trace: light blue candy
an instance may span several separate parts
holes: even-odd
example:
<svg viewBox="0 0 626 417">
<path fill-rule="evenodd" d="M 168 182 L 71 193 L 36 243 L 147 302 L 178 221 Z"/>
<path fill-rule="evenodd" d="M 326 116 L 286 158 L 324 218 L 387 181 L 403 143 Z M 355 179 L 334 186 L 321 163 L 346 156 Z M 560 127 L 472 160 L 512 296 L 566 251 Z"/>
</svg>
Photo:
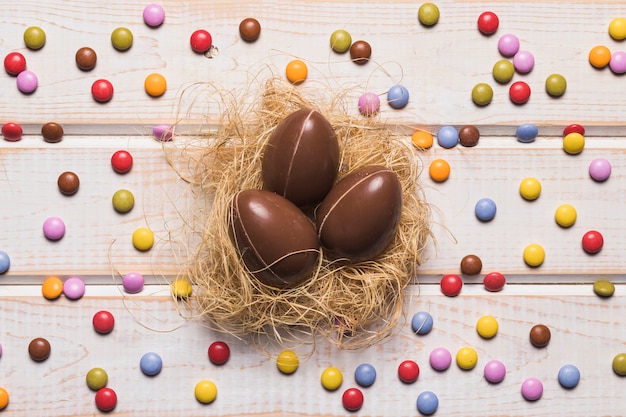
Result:
<svg viewBox="0 0 626 417">
<path fill-rule="evenodd" d="M 415 314 L 414 315 L 411 322 L 411 325 L 414 332 L 419 335 L 424 335 L 428 333 L 432 330 L 433 324 L 433 318 L 429 313 L 424 311 L 420 311 Z"/>
<path fill-rule="evenodd" d="M 456 146 L 459 141 L 459 134 L 456 128 L 453 126 L 446 125 L 441 127 L 438 131 L 437 136 L 437 141 L 440 146 L 444 148 L 452 148 Z"/>
<path fill-rule="evenodd" d="M 140 367 L 143 373 L 149 376 L 153 376 L 158 374 L 162 368 L 162 359 L 157 353 L 153 352 L 148 352 L 141 357 L 140 362 Z"/>
<path fill-rule="evenodd" d="M 536 125 L 528 123 L 530 124 L 523 124 L 518 127 L 516 131 L 517 140 L 522 143 L 530 143 L 534 141 L 538 135 L 538 129 Z"/>
<path fill-rule="evenodd" d="M 496 205 L 494 201 L 488 198 L 482 198 L 476 203 L 475 208 L 475 214 L 478 219 L 482 221 L 491 221 L 495 217 L 497 209 Z"/>
<path fill-rule="evenodd" d="M 375 381 L 376 377 L 376 372 L 375 368 L 371 365 L 367 363 L 363 363 L 358 366 L 355 371 L 355 379 L 358 384 L 363 387 L 368 387 L 372 385 Z"/>
<path fill-rule="evenodd" d="M 388 103 L 391 107 L 395 109 L 399 109 L 403 108 L 407 105 L 409 98 L 409 92 L 407 88 L 402 85 L 398 84 L 393 86 L 388 90 L 387 99 Z"/>
<path fill-rule="evenodd" d="M 429 415 L 434 414 L 437 410 L 439 402 L 436 394 L 430 391 L 424 391 L 418 395 L 417 402 L 417 408 L 420 413 L 424 415 Z"/>
<path fill-rule="evenodd" d="M 561 385 L 565 388 L 572 388 L 576 386 L 579 382 L 580 378 L 580 373 L 577 367 L 571 364 L 567 364 L 562 366 L 558 374 L 558 380 Z"/>
<path fill-rule="evenodd" d="M 10 259 L 7 253 L 3 251 L 0 251 L 0 274 L 7 272 L 10 266 Z"/>
</svg>

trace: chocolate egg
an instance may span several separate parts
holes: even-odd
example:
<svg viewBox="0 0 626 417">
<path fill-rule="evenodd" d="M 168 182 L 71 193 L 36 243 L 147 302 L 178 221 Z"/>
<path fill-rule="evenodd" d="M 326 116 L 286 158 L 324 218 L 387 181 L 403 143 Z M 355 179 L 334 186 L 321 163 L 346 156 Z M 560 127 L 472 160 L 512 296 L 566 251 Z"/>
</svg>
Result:
<svg viewBox="0 0 626 417">
<path fill-rule="evenodd" d="M 291 287 L 299 284 L 311 276 L 319 257 L 319 242 L 313 224 L 298 207 L 284 198 L 272 192 L 259 190 L 244 190 L 236 194 L 231 205 L 229 222 L 231 238 L 248 270 L 258 279 L 266 285 L 279 288 Z"/>
<path fill-rule="evenodd" d="M 339 150 L 337 136 L 328 120 L 319 112 L 309 109 L 301 109 L 287 116 L 275 129 L 271 135 L 265 148 L 262 163 L 262 176 L 265 189 L 281 195 L 300 207 L 311 207 L 317 205 L 326 195 L 332 187 L 336 178 L 339 160 Z"/>
<path fill-rule="evenodd" d="M 316 211 L 316 222 L 319 239 L 328 254 L 335 258 L 344 258 L 354 263 L 374 259 L 385 250 L 395 233 L 400 218 L 402 206 L 402 188 L 396 173 L 384 166 L 372 165 L 354 171 L 339 181 L 322 202 Z"/>
</svg>

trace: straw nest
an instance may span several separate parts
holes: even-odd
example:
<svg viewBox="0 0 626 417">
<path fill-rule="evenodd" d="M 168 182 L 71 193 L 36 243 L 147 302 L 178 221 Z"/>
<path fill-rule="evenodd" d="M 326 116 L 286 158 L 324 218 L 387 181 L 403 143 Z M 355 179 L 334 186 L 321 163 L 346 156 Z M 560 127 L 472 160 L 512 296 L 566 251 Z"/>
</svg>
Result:
<svg viewBox="0 0 626 417">
<path fill-rule="evenodd" d="M 190 159 L 193 169 L 190 181 L 198 200 L 208 206 L 195 211 L 202 214 L 193 226 L 200 239 L 179 279 L 186 279 L 194 286 L 193 294 L 184 301 L 189 309 L 210 328 L 245 338 L 269 337 L 280 342 L 293 341 L 312 341 L 323 335 L 341 348 L 359 348 L 371 345 L 390 335 L 402 314 L 403 290 L 414 277 L 421 262 L 421 252 L 430 234 L 428 205 L 421 199 L 417 182 L 419 175 L 418 162 L 406 140 L 374 118 L 357 118 L 349 116 L 343 107 L 341 95 L 322 105 L 306 100 L 298 89 L 277 79 L 266 81 L 252 104 L 245 107 L 232 95 L 221 96 L 224 106 L 219 126 L 216 131 L 202 136 L 196 146 L 186 148 L 186 157 Z M 327 117 L 337 134 L 340 147 L 340 162 L 338 180 L 352 171 L 370 164 L 383 165 L 397 173 L 403 189 L 403 207 L 397 231 L 388 248 L 375 260 L 348 265 L 330 261 L 321 255 L 319 264 L 311 279 L 292 289 L 275 289 L 264 285 L 250 274 L 241 261 L 238 253 L 229 236 L 228 218 L 230 204 L 235 194 L 243 189 L 262 189 L 261 163 L 265 145 L 274 129 L 287 115 L 301 108 L 315 109 Z"/>
</svg>

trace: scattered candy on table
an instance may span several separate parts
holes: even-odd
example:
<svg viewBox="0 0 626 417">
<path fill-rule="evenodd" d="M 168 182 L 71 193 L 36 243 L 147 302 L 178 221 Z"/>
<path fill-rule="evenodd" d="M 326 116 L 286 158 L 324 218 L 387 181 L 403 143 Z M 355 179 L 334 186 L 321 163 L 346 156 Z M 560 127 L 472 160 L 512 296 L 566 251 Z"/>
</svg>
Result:
<svg viewBox="0 0 626 417">
<path fill-rule="evenodd" d="M 475 349 L 471 347 L 467 346 L 458 350 L 456 356 L 456 360 L 458 367 L 464 370 L 469 370 L 473 369 L 476 365 L 478 361 L 478 355 Z"/>
<path fill-rule="evenodd" d="M 575 132 L 580 134 L 584 136 L 585 134 L 585 129 L 582 125 L 574 123 L 569 125 L 565 127 L 563 131 L 563 135 L 564 137 L 571 133 Z"/>
<path fill-rule="evenodd" d="M 430 352 L 429 358 L 429 362 L 432 368 L 439 372 L 444 371 L 448 369 L 452 361 L 452 357 L 450 351 L 442 347 L 437 347 Z"/>
<path fill-rule="evenodd" d="M 192 291 L 192 286 L 188 280 L 184 279 L 175 279 L 170 286 L 171 290 L 173 296 L 179 299 L 187 298 L 191 295 Z"/>
<path fill-rule="evenodd" d="M 94 49 L 87 47 L 82 47 L 77 50 L 75 55 L 75 59 L 77 67 L 83 71 L 90 71 L 95 68 L 97 61 L 97 55 Z"/>
<path fill-rule="evenodd" d="M 37 362 L 44 361 L 49 358 L 51 351 L 51 346 L 48 340 L 39 336 L 38 338 L 32 339 L 28 346 L 28 352 L 31 359 Z"/>
<path fill-rule="evenodd" d="M 93 98 L 96 102 L 103 103 L 109 102 L 112 98 L 114 93 L 114 88 L 111 82 L 105 79 L 99 79 L 92 82 L 91 93 Z"/>
<path fill-rule="evenodd" d="M 603 158 L 594 158 L 589 165 L 589 174 L 592 179 L 596 181 L 600 182 L 604 181 L 608 179 L 611 173 L 612 169 L 611 163 L 607 159 Z"/>
<path fill-rule="evenodd" d="M 143 373 L 148 376 L 154 376 L 160 373 L 162 368 L 162 358 L 157 353 L 153 352 L 148 352 L 141 356 L 140 363 L 140 368 Z"/>
<path fill-rule="evenodd" d="M 358 104 L 358 108 L 360 113 L 365 116 L 371 116 L 377 114 L 380 108 L 380 98 L 375 93 L 371 92 L 365 92 L 359 97 Z"/>
<path fill-rule="evenodd" d="M 440 17 L 440 12 L 438 7 L 433 3 L 423 3 L 418 10 L 418 19 L 421 24 L 428 27 L 433 26 L 437 23 Z"/>
<path fill-rule="evenodd" d="M 364 401 L 364 397 L 362 391 L 357 388 L 349 388 L 344 391 L 342 398 L 342 403 L 344 407 L 347 411 L 354 412 L 360 410 L 362 406 Z"/>
<path fill-rule="evenodd" d="M 612 362 L 612 366 L 613 370 L 617 375 L 622 376 L 626 376 L 626 353 L 618 353 L 614 358 Z"/>
<path fill-rule="evenodd" d="M 242 20 L 239 25 L 239 33 L 242 39 L 247 42 L 252 42 L 256 41 L 259 37 L 261 32 L 261 26 L 258 20 L 254 18 L 249 17 Z"/>
<path fill-rule="evenodd" d="M 511 101 L 516 104 L 522 104 L 526 103 L 529 99 L 531 94 L 531 88 L 526 82 L 522 81 L 519 81 L 512 83 L 509 89 L 509 96 Z"/>
<path fill-rule="evenodd" d="M 60 174 L 57 180 L 57 184 L 60 192 L 65 195 L 69 196 L 75 194 L 78 190 L 80 183 L 79 177 L 75 173 L 70 171 L 67 171 Z"/>
<path fill-rule="evenodd" d="M 506 84 L 511 81 L 515 73 L 515 68 L 512 62 L 506 59 L 501 59 L 495 63 L 492 69 L 492 73 L 494 80 L 501 84 Z"/>
<path fill-rule="evenodd" d="M 276 363 L 278 370 L 284 374 L 292 374 L 298 369 L 299 365 L 299 359 L 296 353 L 290 350 L 283 350 L 277 357 Z"/>
<path fill-rule="evenodd" d="M 230 356 L 230 350 L 229 345 L 222 341 L 215 341 L 209 346 L 208 351 L 208 355 L 209 359 L 213 364 L 218 365 L 223 365 L 229 360 Z"/>
<path fill-rule="evenodd" d="M 523 381 L 521 388 L 521 393 L 524 398 L 529 401 L 535 401 L 541 398 L 543 391 L 543 384 L 539 379 L 535 378 L 528 378 Z"/>
<path fill-rule="evenodd" d="M 129 28 L 123 27 L 117 27 L 111 34 L 111 41 L 114 48 L 119 51 L 125 51 L 130 49 L 133 43 L 133 35 Z"/>
<path fill-rule="evenodd" d="M 594 230 L 590 230 L 585 233 L 582 238 L 582 246 L 585 252 L 591 254 L 595 254 L 601 251 L 604 243 L 604 239 L 602 234 L 598 231 Z"/>
<path fill-rule="evenodd" d="M 331 391 L 337 390 L 341 386 L 343 382 L 343 376 L 341 370 L 332 366 L 325 369 L 322 373 L 320 379 L 322 385 L 326 390 Z"/>
<path fill-rule="evenodd" d="M 22 128 L 19 124 L 11 122 L 3 124 L 1 132 L 5 140 L 11 142 L 15 142 L 21 140 L 23 132 Z"/>
<path fill-rule="evenodd" d="M 404 383 L 409 384 L 414 383 L 418 379 L 420 371 L 419 365 L 415 361 L 411 360 L 404 360 L 399 364 L 398 369 L 398 376 L 400 380 Z"/>
<path fill-rule="evenodd" d="M 459 142 L 462 146 L 467 147 L 473 147 L 477 145 L 480 138 L 480 132 L 476 126 L 471 125 L 467 125 L 460 128 L 458 133 L 459 137 Z"/>
<path fill-rule="evenodd" d="M 620 17 L 611 20 L 609 24 L 608 31 L 610 36 L 615 40 L 622 40 L 626 39 L 626 18 Z"/>
<path fill-rule="evenodd" d="M 124 189 L 120 189 L 115 192 L 112 197 L 112 203 L 115 210 L 120 213 L 127 213 L 133 209 L 134 205 L 134 195 L 128 190 Z"/>
<path fill-rule="evenodd" d="M 388 91 L 387 95 L 387 99 L 389 106 L 395 109 L 401 109 L 405 107 L 408 103 L 409 97 L 409 92 L 407 88 L 402 85 L 398 84 L 391 87 Z"/>
<path fill-rule="evenodd" d="M 68 299 L 75 300 L 80 299 L 84 295 L 85 291 L 85 283 L 80 277 L 76 276 L 68 277 L 63 284 L 63 293 Z"/>
<path fill-rule="evenodd" d="M 305 81 L 308 75 L 308 67 L 302 60 L 296 59 L 292 60 L 287 64 L 285 72 L 286 77 L 291 83 L 295 84 L 299 84 Z"/>
<path fill-rule="evenodd" d="M 130 294 L 134 294 L 138 293 L 142 291 L 144 287 L 144 278 L 142 274 L 137 272 L 129 272 L 123 276 L 122 280 L 122 284 L 125 291 Z"/>
<path fill-rule="evenodd" d="M 38 78 L 34 72 L 28 70 L 24 70 L 17 75 L 16 80 L 16 84 L 20 92 L 27 94 L 31 94 L 37 89 L 38 85 Z"/>
<path fill-rule="evenodd" d="M 532 177 L 527 177 L 521 181 L 519 188 L 520 195 L 526 200 L 533 201 L 539 198 L 542 189 L 540 181 L 536 178 Z"/>
<path fill-rule="evenodd" d="M 103 369 L 98 367 L 96 367 L 89 370 L 86 375 L 85 380 L 86 378 L 86 383 L 89 388 L 94 391 L 98 391 L 99 389 L 103 388 L 107 385 L 108 381 L 108 376 L 107 372 Z"/>
<path fill-rule="evenodd" d="M 2 274 L 8 271 L 10 267 L 10 258 L 8 254 L 4 251 L 0 251 L 0 274 Z"/>
<path fill-rule="evenodd" d="M 95 313 L 92 319 L 92 324 L 97 333 L 104 334 L 108 334 L 113 330 L 115 322 L 114 316 L 110 312 L 105 310 L 102 310 Z"/>
<path fill-rule="evenodd" d="M 545 251 L 543 247 L 538 244 L 534 243 L 528 245 L 524 248 L 523 255 L 524 262 L 531 267 L 537 267 L 544 263 L 545 257 Z"/>
<path fill-rule="evenodd" d="M 344 53 L 349 50 L 352 43 L 352 39 L 350 34 L 346 30 L 338 29 L 333 32 L 330 37 L 330 45 L 332 49 L 336 52 L 340 53 Z"/>
<path fill-rule="evenodd" d="M 594 293 L 602 297 L 610 297 L 614 295 L 615 291 L 615 285 L 611 282 L 607 280 L 600 279 L 595 281 L 593 285 L 593 289 Z"/>
<path fill-rule="evenodd" d="M 577 132 L 573 132 L 566 135 L 563 139 L 563 148 L 565 152 L 572 155 L 579 154 L 583 150 L 585 143 L 584 136 Z"/>
<path fill-rule="evenodd" d="M 482 269 L 482 263 L 481 259 L 477 256 L 473 254 L 465 255 L 461 260 L 460 265 L 461 273 L 467 275 L 471 276 L 476 275 L 480 273 Z"/>
<path fill-rule="evenodd" d="M 521 125 L 517 127 L 516 132 L 516 136 L 518 141 L 522 143 L 530 143 L 534 141 L 538 135 L 538 130 L 537 126 L 531 123 L 527 123 Z"/>
<path fill-rule="evenodd" d="M 427 131 L 417 130 L 411 135 L 411 140 L 414 146 L 422 150 L 426 150 L 432 147 L 434 140 L 433 135 Z"/>
<path fill-rule="evenodd" d="M 34 50 L 41 49 L 45 45 L 46 41 L 46 33 L 41 27 L 37 26 L 29 26 L 24 32 L 23 36 L 24 42 L 27 48 Z"/>
<path fill-rule="evenodd" d="M 151 73 L 145 78 L 144 83 L 144 88 L 147 94 L 152 97 L 159 97 L 163 95 L 166 91 L 167 87 L 167 82 L 165 78 L 162 74 L 156 73 Z"/>
<path fill-rule="evenodd" d="M 377 374 L 375 368 L 371 364 L 367 363 L 359 364 L 356 369 L 354 374 L 355 380 L 357 384 L 363 387 L 369 387 L 373 385 L 376 379 Z"/>
<path fill-rule="evenodd" d="M 213 40 L 211 34 L 207 31 L 203 29 L 199 29 L 194 31 L 190 37 L 190 44 L 193 51 L 200 54 L 207 52 L 211 48 Z"/>
<path fill-rule="evenodd" d="M 360 40 L 353 42 L 349 50 L 351 59 L 354 63 L 362 65 L 366 63 L 370 60 L 372 52 L 371 45 L 367 42 L 363 40 Z"/>
<path fill-rule="evenodd" d="M 473 102 L 479 106 L 485 106 L 492 102 L 493 96 L 493 89 L 489 84 L 485 83 L 477 83 L 473 88 L 471 93 Z"/>
<path fill-rule="evenodd" d="M 475 215 L 480 221 L 485 222 L 490 221 L 494 219 L 497 211 L 497 207 L 495 203 L 492 199 L 488 198 L 480 198 L 475 205 Z"/>
<path fill-rule="evenodd" d="M 46 299 L 51 300 L 57 299 L 63 292 L 63 282 L 60 278 L 55 276 L 47 277 L 42 284 L 42 294 Z"/>
<path fill-rule="evenodd" d="M 135 230 L 132 235 L 132 241 L 133 245 L 137 250 L 142 251 L 147 251 L 151 249 L 154 243 L 154 235 L 152 231 L 146 227 L 140 227 Z"/>
<path fill-rule="evenodd" d="M 421 311 L 414 314 L 411 321 L 411 325 L 413 332 L 419 335 L 423 335 L 428 334 L 432 330 L 434 321 L 432 317 L 429 312 Z"/>
<path fill-rule="evenodd" d="M 531 72 L 534 67 L 535 61 L 534 56 L 529 51 L 523 50 L 519 50 L 513 57 L 513 64 L 515 69 L 518 73 L 525 74 Z"/>
<path fill-rule="evenodd" d="M 519 40 L 516 35 L 510 34 L 502 35 L 498 41 L 498 50 L 500 54 L 506 57 L 513 57 L 519 50 L 520 44 Z"/>
<path fill-rule="evenodd" d="M 26 70 L 26 60 L 23 54 L 16 52 L 10 52 L 5 56 L 4 61 L 4 67 L 6 72 L 11 75 L 16 76 L 23 71 Z"/>
<path fill-rule="evenodd" d="M 490 315 L 486 315 L 481 317 L 480 317 L 476 324 L 476 328 L 477 332 L 482 338 L 486 339 L 490 339 L 496 336 L 499 326 L 498 322 L 496 318 Z"/>
<path fill-rule="evenodd" d="M 440 283 L 440 288 L 443 294 L 449 297 L 454 297 L 458 295 L 461 291 L 463 285 L 463 281 L 458 275 L 454 274 L 447 274 L 442 277 Z"/>
<path fill-rule="evenodd" d="M 444 125 L 438 129 L 437 136 L 437 141 L 440 146 L 444 148 L 453 148 L 458 144 L 459 140 L 459 133 L 455 127 L 448 125 Z"/>
<path fill-rule="evenodd" d="M 489 11 L 485 11 L 478 16 L 477 25 L 480 32 L 485 35 L 490 35 L 494 34 L 497 30 L 499 26 L 499 19 L 497 15 L 493 12 Z"/>
<path fill-rule="evenodd" d="M 422 391 L 418 396 L 416 405 L 418 410 L 422 414 L 427 415 L 431 415 L 435 413 L 438 409 L 439 401 L 437 396 L 434 392 L 428 391 Z"/>
<path fill-rule="evenodd" d="M 537 324 L 532 327 L 529 333 L 529 338 L 532 345 L 536 347 L 541 348 L 545 347 L 549 344 L 551 337 L 551 331 L 546 325 L 542 324 Z"/>
<path fill-rule="evenodd" d="M 603 45 L 594 46 L 589 52 L 588 59 L 591 65 L 596 68 L 602 68 L 606 67 L 609 63 L 611 58 L 611 52 L 609 48 Z"/>
<path fill-rule="evenodd" d="M 485 379 L 489 382 L 494 384 L 499 383 L 505 378 L 506 374 L 506 367 L 501 361 L 497 360 L 490 360 L 485 364 L 483 372 Z"/>
<path fill-rule="evenodd" d="M 562 96 L 565 92 L 567 87 L 567 82 L 565 78 L 560 74 L 550 74 L 546 79 L 545 86 L 546 90 L 549 95 L 554 97 L 558 97 Z"/>
<path fill-rule="evenodd" d="M 133 163 L 133 158 L 131 154 L 127 151 L 123 150 L 119 150 L 112 154 L 111 161 L 111 165 L 115 172 L 123 174 L 128 172 L 131 170 Z"/>
<path fill-rule="evenodd" d="M 65 224 L 61 218 L 54 216 L 46 219 L 43 224 L 43 230 L 44 236 L 48 239 L 53 241 L 61 239 L 65 233 Z"/>
<path fill-rule="evenodd" d="M 451 170 L 449 163 L 445 160 L 441 159 L 436 159 L 431 162 L 429 166 L 429 175 L 432 180 L 438 182 L 442 182 L 446 181 L 449 177 Z"/>
<path fill-rule="evenodd" d="M 200 380 L 196 385 L 194 389 L 194 394 L 197 401 L 203 404 L 207 404 L 211 403 L 216 400 L 217 394 L 217 389 L 216 384 L 209 380 Z"/>
<path fill-rule="evenodd" d="M 577 211 L 572 205 L 568 204 L 563 204 L 556 208 L 555 216 L 555 220 L 558 225 L 565 228 L 570 227 L 576 222 L 577 216 Z"/>
<path fill-rule="evenodd" d="M 112 411 L 116 407 L 117 403 L 117 396 L 115 391 L 110 388 L 105 387 L 98 390 L 95 395 L 95 399 L 96 407 L 100 410 L 106 412 Z"/>
<path fill-rule="evenodd" d="M 486 290 L 491 292 L 495 292 L 499 291 L 503 289 L 506 283 L 506 279 L 504 275 L 498 272 L 493 272 L 486 274 L 483 280 L 483 284 Z"/>
<path fill-rule="evenodd" d="M 0 410 L 4 409 L 8 406 L 9 402 L 9 396 L 8 391 L 4 388 L 0 387 Z"/>
<path fill-rule="evenodd" d="M 158 4 L 149 4 L 144 8 L 143 13 L 143 19 L 145 24 L 152 28 L 158 27 L 164 23 L 165 17 L 165 12 L 162 6 Z"/>
<path fill-rule="evenodd" d="M 609 63 L 609 67 L 613 73 L 618 74 L 622 74 L 626 73 L 626 52 L 622 51 L 617 51 L 612 53 Z"/>
<path fill-rule="evenodd" d="M 579 384 L 580 378 L 580 373 L 579 369 L 575 366 L 571 364 L 566 364 L 561 367 L 558 373 L 558 383 L 565 388 L 569 389 L 573 388 Z"/>
<path fill-rule="evenodd" d="M 41 129 L 41 134 L 45 142 L 50 143 L 57 143 L 61 141 L 63 137 L 64 133 L 64 129 L 59 123 L 53 122 L 46 122 Z"/>
<path fill-rule="evenodd" d="M 152 131 L 153 137 L 159 141 L 164 142 L 171 141 L 173 137 L 174 130 L 173 126 L 168 125 L 164 124 L 159 124 L 154 126 Z"/>
</svg>

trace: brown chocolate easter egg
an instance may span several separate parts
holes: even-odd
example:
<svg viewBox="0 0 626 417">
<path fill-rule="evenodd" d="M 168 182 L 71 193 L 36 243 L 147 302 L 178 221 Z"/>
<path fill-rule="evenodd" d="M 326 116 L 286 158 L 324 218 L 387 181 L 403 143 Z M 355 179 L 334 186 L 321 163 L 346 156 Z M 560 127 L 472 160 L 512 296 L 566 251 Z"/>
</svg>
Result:
<svg viewBox="0 0 626 417">
<path fill-rule="evenodd" d="M 316 225 L 321 244 L 333 258 L 344 258 L 353 263 L 374 259 L 385 250 L 396 232 L 402 209 L 402 188 L 396 173 L 384 166 L 370 165 L 352 172 L 338 182 L 325 198 L 316 211 Z"/>
<path fill-rule="evenodd" d="M 272 192 L 259 190 L 244 190 L 236 194 L 231 205 L 229 223 L 232 240 L 248 270 L 263 283 L 272 287 L 283 288 L 296 286 L 311 276 L 317 264 L 320 252 L 318 238 L 312 223 L 299 208 L 284 198 Z"/>
<path fill-rule="evenodd" d="M 309 109 L 301 109 L 287 116 L 275 129 L 271 135 L 265 148 L 262 163 L 262 176 L 265 189 L 276 193 L 286 198 L 299 207 L 313 207 L 323 200 L 334 184 L 337 174 L 339 159 L 339 148 L 336 133 L 327 119 L 317 111 Z"/>
</svg>

